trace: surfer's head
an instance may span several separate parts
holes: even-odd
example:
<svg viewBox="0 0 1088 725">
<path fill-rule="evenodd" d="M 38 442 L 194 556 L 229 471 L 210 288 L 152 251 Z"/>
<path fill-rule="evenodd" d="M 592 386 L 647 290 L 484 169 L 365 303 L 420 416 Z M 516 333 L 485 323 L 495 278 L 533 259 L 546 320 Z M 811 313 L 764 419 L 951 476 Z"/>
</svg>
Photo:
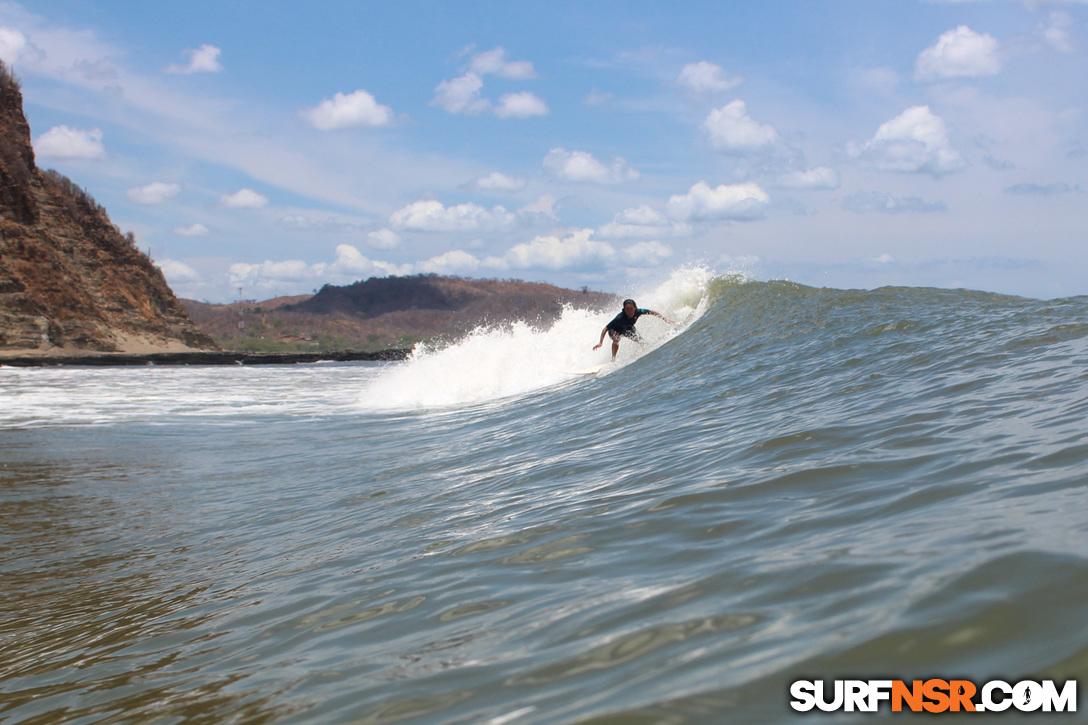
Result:
<svg viewBox="0 0 1088 725">
<path fill-rule="evenodd" d="M 633 299 L 626 299 L 623 303 L 623 307 L 624 311 L 632 314 L 637 309 L 637 305 Z"/>
</svg>

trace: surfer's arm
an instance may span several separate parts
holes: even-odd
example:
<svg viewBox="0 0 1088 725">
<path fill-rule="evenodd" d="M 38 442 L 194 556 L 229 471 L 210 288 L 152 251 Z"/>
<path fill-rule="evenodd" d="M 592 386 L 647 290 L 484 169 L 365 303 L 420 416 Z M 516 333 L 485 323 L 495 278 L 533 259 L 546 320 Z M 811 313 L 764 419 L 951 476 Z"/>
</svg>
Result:
<svg viewBox="0 0 1088 725">
<path fill-rule="evenodd" d="M 593 347 L 593 351 L 599 349 L 602 345 L 609 328 L 606 326 L 602 330 L 599 343 Z"/>
<path fill-rule="evenodd" d="M 670 325 L 675 325 L 676 323 L 657 312 L 652 310 L 647 310 L 648 313 L 655 316 L 660 318 Z"/>
</svg>

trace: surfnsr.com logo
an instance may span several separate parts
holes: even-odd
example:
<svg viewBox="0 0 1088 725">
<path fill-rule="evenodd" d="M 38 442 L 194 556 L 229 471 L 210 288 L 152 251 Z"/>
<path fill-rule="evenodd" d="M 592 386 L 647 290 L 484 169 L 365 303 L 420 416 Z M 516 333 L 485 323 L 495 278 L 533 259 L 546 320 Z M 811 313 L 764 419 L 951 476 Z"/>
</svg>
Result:
<svg viewBox="0 0 1088 725">
<path fill-rule="evenodd" d="M 835 680 L 833 684 L 822 681 L 799 680 L 792 683 L 790 689 L 791 707 L 798 712 L 820 711 L 877 712 L 885 701 L 893 712 L 935 713 L 954 712 L 1001 712 L 1011 709 L 1026 712 L 1077 712 L 1077 683 L 1074 679 L 1064 682 L 1060 689 L 1053 680 L 1032 681 L 1027 680 L 1012 684 L 999 680 L 989 681 L 980 687 L 968 680 L 926 679 L 907 683 L 901 680 Z"/>
</svg>

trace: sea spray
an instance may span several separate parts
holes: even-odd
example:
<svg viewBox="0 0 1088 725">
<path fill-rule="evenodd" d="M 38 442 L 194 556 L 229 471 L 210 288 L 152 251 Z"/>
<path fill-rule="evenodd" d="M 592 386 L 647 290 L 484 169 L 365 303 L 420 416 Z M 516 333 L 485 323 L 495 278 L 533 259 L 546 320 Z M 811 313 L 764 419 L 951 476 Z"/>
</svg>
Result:
<svg viewBox="0 0 1088 725">
<path fill-rule="evenodd" d="M 603 328 L 616 312 L 601 313 L 567 306 L 552 327 L 540 328 L 518 321 L 504 327 L 480 327 L 454 343 L 444 346 L 418 345 L 404 365 L 391 366 L 366 385 L 359 402 L 366 409 L 418 409 L 477 404 L 521 395 L 579 380 L 579 371 L 610 361 L 610 343 L 607 339 L 600 349 L 592 350 Z M 623 341 L 615 362 L 601 370 L 600 375 L 609 375 L 685 331 L 707 309 L 714 272 L 704 267 L 675 269 L 665 281 L 632 293 L 639 305 L 659 312 L 677 323 L 674 327 L 653 316 L 643 316 L 639 322 L 640 343 Z"/>
</svg>

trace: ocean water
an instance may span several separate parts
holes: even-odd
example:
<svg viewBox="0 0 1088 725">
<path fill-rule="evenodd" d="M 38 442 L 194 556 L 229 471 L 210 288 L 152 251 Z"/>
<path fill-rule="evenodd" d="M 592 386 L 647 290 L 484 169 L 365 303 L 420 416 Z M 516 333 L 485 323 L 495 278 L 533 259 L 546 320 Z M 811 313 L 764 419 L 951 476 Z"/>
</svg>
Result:
<svg viewBox="0 0 1088 725">
<path fill-rule="evenodd" d="M 967 291 L 904 288 L 844 292 L 683 269 L 636 298 L 680 323 L 642 318 L 643 344 L 623 341 L 618 360 L 595 375 L 574 374 L 610 356 L 591 349 L 609 315 L 570 310 L 547 331 L 517 324 L 416 354 L 407 363 L 292 366 L 0 369 L 0 722 L 372 723 L 741 723 L 871 719 L 865 715 L 799 716 L 789 707 L 792 680 L 849 678 L 1084 679 L 1088 659 L 1088 298 L 1041 301 Z"/>
</svg>

